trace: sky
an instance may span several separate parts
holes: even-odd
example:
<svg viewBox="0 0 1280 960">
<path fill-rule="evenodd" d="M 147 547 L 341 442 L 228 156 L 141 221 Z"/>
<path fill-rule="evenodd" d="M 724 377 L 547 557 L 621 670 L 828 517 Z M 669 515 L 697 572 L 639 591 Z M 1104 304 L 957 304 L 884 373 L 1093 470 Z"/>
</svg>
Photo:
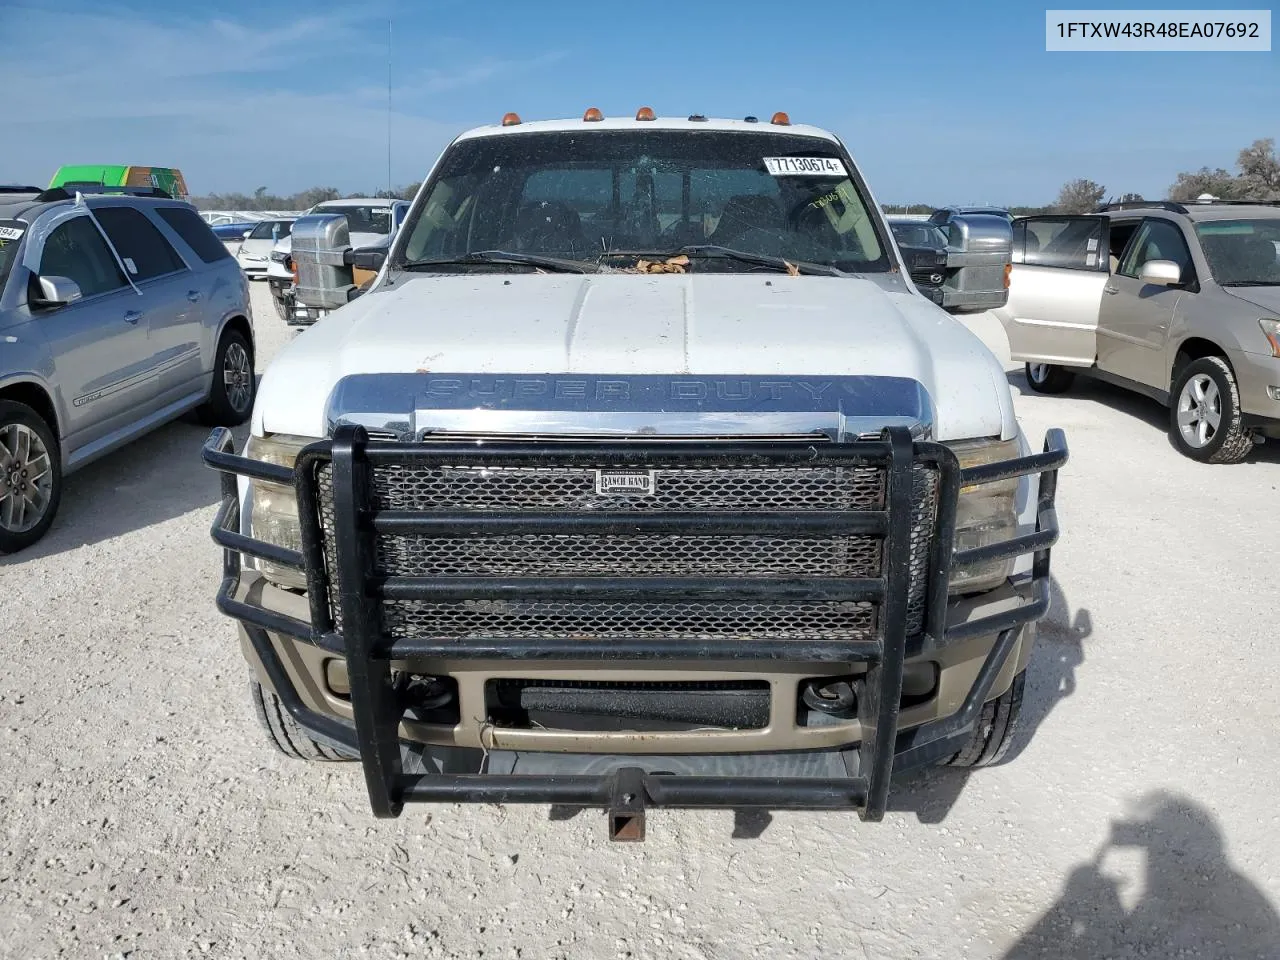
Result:
<svg viewBox="0 0 1280 960">
<path fill-rule="evenodd" d="M 397 186 L 419 181 L 454 135 L 514 110 L 527 120 L 577 116 L 590 105 L 620 116 L 648 104 L 660 115 L 770 116 L 776 109 L 841 136 L 881 202 L 1047 204 L 1066 180 L 1085 176 L 1120 194 L 1162 197 L 1179 172 L 1206 166 L 1233 168 L 1238 151 L 1260 137 L 1280 138 L 1280 53 L 1046 53 L 1045 6 L 1023 0 L 878 2 L 567 2 L 363 0 L 359 3 L 222 1 L 212 4 L 0 0 L 0 43 L 5 51 L 6 95 L 0 98 L 0 182 L 46 184 L 59 164 L 100 162 L 179 167 L 193 195 L 258 188 L 285 195 L 316 185 L 363 193 L 387 186 L 390 105 L 390 183 Z"/>
</svg>

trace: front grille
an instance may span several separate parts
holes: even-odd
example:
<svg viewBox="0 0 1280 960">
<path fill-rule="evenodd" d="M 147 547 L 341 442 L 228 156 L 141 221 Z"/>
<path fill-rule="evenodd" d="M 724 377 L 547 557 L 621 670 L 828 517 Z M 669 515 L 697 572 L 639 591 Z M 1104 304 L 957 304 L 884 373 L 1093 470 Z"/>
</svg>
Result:
<svg viewBox="0 0 1280 960">
<path fill-rule="evenodd" d="M 717 469 L 711 462 L 683 461 L 680 468 L 658 467 L 652 495 L 597 494 L 593 467 L 504 467 L 390 464 L 373 469 L 372 497 L 375 510 L 495 511 L 736 513 L 884 509 L 885 475 L 881 468 L 823 463 L 811 467 L 737 466 Z M 859 536 L 822 537 L 539 534 L 492 537 L 437 537 L 379 534 L 374 544 L 377 576 L 440 577 L 649 577 L 716 576 L 744 578 L 875 578 L 881 574 L 882 544 L 877 538 Z M 876 605 L 851 602 L 559 602 L 506 599 L 438 602 L 387 600 L 382 605 L 382 630 L 390 638 L 488 639 L 591 638 L 842 640 L 868 638 L 876 629 Z M 936 508 L 937 472 L 917 465 L 914 477 L 907 632 L 920 632 L 925 614 L 927 555 Z M 324 463 L 317 474 L 322 534 L 328 569 L 335 570 L 330 466 Z M 335 604 L 332 613 L 340 630 L 342 617 Z"/>
<path fill-rule="evenodd" d="M 536 640 L 542 637 L 620 639 L 632 638 L 706 640 L 730 637 L 793 640 L 815 639 L 854 640 L 867 638 L 874 628 L 874 606 L 853 602 L 789 604 L 761 602 L 688 602 L 684 603 L 501 601 L 486 600 L 445 603 L 390 601 L 383 606 L 384 631 L 394 639 L 428 636 L 450 639 L 487 638 Z"/>
<path fill-rule="evenodd" d="M 778 468 L 717 468 L 710 464 L 682 469 L 655 470 L 655 492 L 652 496 L 600 495 L 595 492 L 595 469 L 550 467 L 406 467 L 394 464 L 378 471 L 374 483 L 375 506 L 379 509 L 423 509 L 605 511 L 735 511 L 869 509 L 879 506 L 883 493 L 883 472 L 874 468 L 826 466 L 812 469 Z"/>
<path fill-rule="evenodd" d="M 936 286 L 940 285 L 945 277 L 944 271 L 940 268 L 922 268 L 909 271 L 914 284 L 925 286 Z M 935 281 L 934 277 L 938 277 Z"/>
</svg>

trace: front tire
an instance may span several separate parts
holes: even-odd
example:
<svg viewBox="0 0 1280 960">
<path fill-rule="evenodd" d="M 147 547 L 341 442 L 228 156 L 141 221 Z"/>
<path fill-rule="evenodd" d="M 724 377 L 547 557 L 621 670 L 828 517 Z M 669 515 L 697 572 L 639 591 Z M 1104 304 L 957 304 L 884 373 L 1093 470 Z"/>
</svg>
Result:
<svg viewBox="0 0 1280 960">
<path fill-rule="evenodd" d="M 1070 387 L 1075 378 L 1075 373 L 1069 369 L 1059 365 L 1043 363 L 1025 363 L 1025 377 L 1029 386 L 1033 391 L 1044 394 L 1056 394 L 1064 392 Z"/>
<path fill-rule="evenodd" d="M 223 333 L 215 353 L 213 376 L 209 398 L 197 411 L 200 420 L 207 425 L 232 427 L 244 423 L 251 415 L 256 388 L 253 349 L 247 338 L 240 331 L 228 327 Z"/>
<path fill-rule="evenodd" d="M 1253 440 L 1244 427 L 1239 392 L 1234 373 L 1224 358 L 1211 356 L 1192 361 L 1180 370 L 1171 392 L 1171 436 L 1178 450 L 1192 459 L 1207 463 L 1235 463 L 1244 459 L 1253 448 Z"/>
<path fill-rule="evenodd" d="M 53 523 L 62 494 L 62 477 L 59 445 L 54 431 L 35 409 L 23 403 L 0 400 L 0 554 L 15 553 L 32 545 L 41 539 Z"/>
<path fill-rule="evenodd" d="M 291 758 L 317 762 L 342 762 L 358 759 L 312 738 L 289 714 L 278 697 L 255 680 L 250 680 L 250 693 L 255 714 L 269 741 L 279 752 Z"/>
<path fill-rule="evenodd" d="M 969 741 L 959 752 L 941 763 L 946 766 L 957 767 L 982 767 L 997 763 L 1007 752 L 1012 743 L 1022 705 L 1025 685 L 1025 669 L 1015 675 L 1009 689 L 999 697 L 984 704 Z"/>
</svg>

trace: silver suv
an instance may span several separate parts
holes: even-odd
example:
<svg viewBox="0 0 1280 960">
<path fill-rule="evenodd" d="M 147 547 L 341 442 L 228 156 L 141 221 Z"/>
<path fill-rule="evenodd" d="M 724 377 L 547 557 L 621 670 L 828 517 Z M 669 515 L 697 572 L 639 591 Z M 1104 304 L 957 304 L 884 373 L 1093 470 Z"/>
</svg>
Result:
<svg viewBox="0 0 1280 960">
<path fill-rule="evenodd" d="M 1005 327 L 1013 359 L 1025 361 L 1027 383 L 1035 391 L 1054 394 L 1068 389 L 1076 374 L 1086 374 L 1146 394 L 1169 407 L 1171 438 L 1181 452 L 1201 462 L 1228 463 L 1243 460 L 1259 439 L 1280 437 L 1280 204 L 1221 202 L 1155 202 L 1108 204 L 1097 215 L 1028 217 L 1014 220 L 1014 259 L 1008 305 L 995 311 Z"/>
<path fill-rule="evenodd" d="M 235 425 L 249 418 L 255 391 L 253 334 L 247 282 L 230 254 L 190 204 L 127 190 L 89 195 L 9 188 L 0 193 L 0 443 L 0 554 L 21 550 L 40 539 L 54 520 L 65 474 L 194 408 L 208 424 Z"/>
</svg>

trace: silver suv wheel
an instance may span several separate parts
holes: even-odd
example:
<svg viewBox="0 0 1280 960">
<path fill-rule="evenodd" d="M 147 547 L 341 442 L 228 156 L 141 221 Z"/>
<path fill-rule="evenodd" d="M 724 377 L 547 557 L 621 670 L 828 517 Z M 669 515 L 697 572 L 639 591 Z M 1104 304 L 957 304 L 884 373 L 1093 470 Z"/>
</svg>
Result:
<svg viewBox="0 0 1280 960">
<path fill-rule="evenodd" d="M 1202 448 L 1211 442 L 1216 435 L 1222 420 L 1222 398 L 1217 385 L 1208 374 L 1200 373 L 1188 378 L 1178 396 L 1177 421 L 1179 430 L 1185 442 L 1193 448 Z"/>
<path fill-rule="evenodd" d="M 239 342 L 232 342 L 224 353 L 223 376 L 226 396 L 229 404 L 238 413 L 243 413 L 247 411 L 251 397 L 253 373 L 247 352 Z"/>
<path fill-rule="evenodd" d="M 40 437 L 23 423 L 8 423 L 0 427 L 0 529 L 10 533 L 24 533 L 35 527 L 45 515 L 52 498 L 53 474 L 49 453 Z"/>
</svg>

